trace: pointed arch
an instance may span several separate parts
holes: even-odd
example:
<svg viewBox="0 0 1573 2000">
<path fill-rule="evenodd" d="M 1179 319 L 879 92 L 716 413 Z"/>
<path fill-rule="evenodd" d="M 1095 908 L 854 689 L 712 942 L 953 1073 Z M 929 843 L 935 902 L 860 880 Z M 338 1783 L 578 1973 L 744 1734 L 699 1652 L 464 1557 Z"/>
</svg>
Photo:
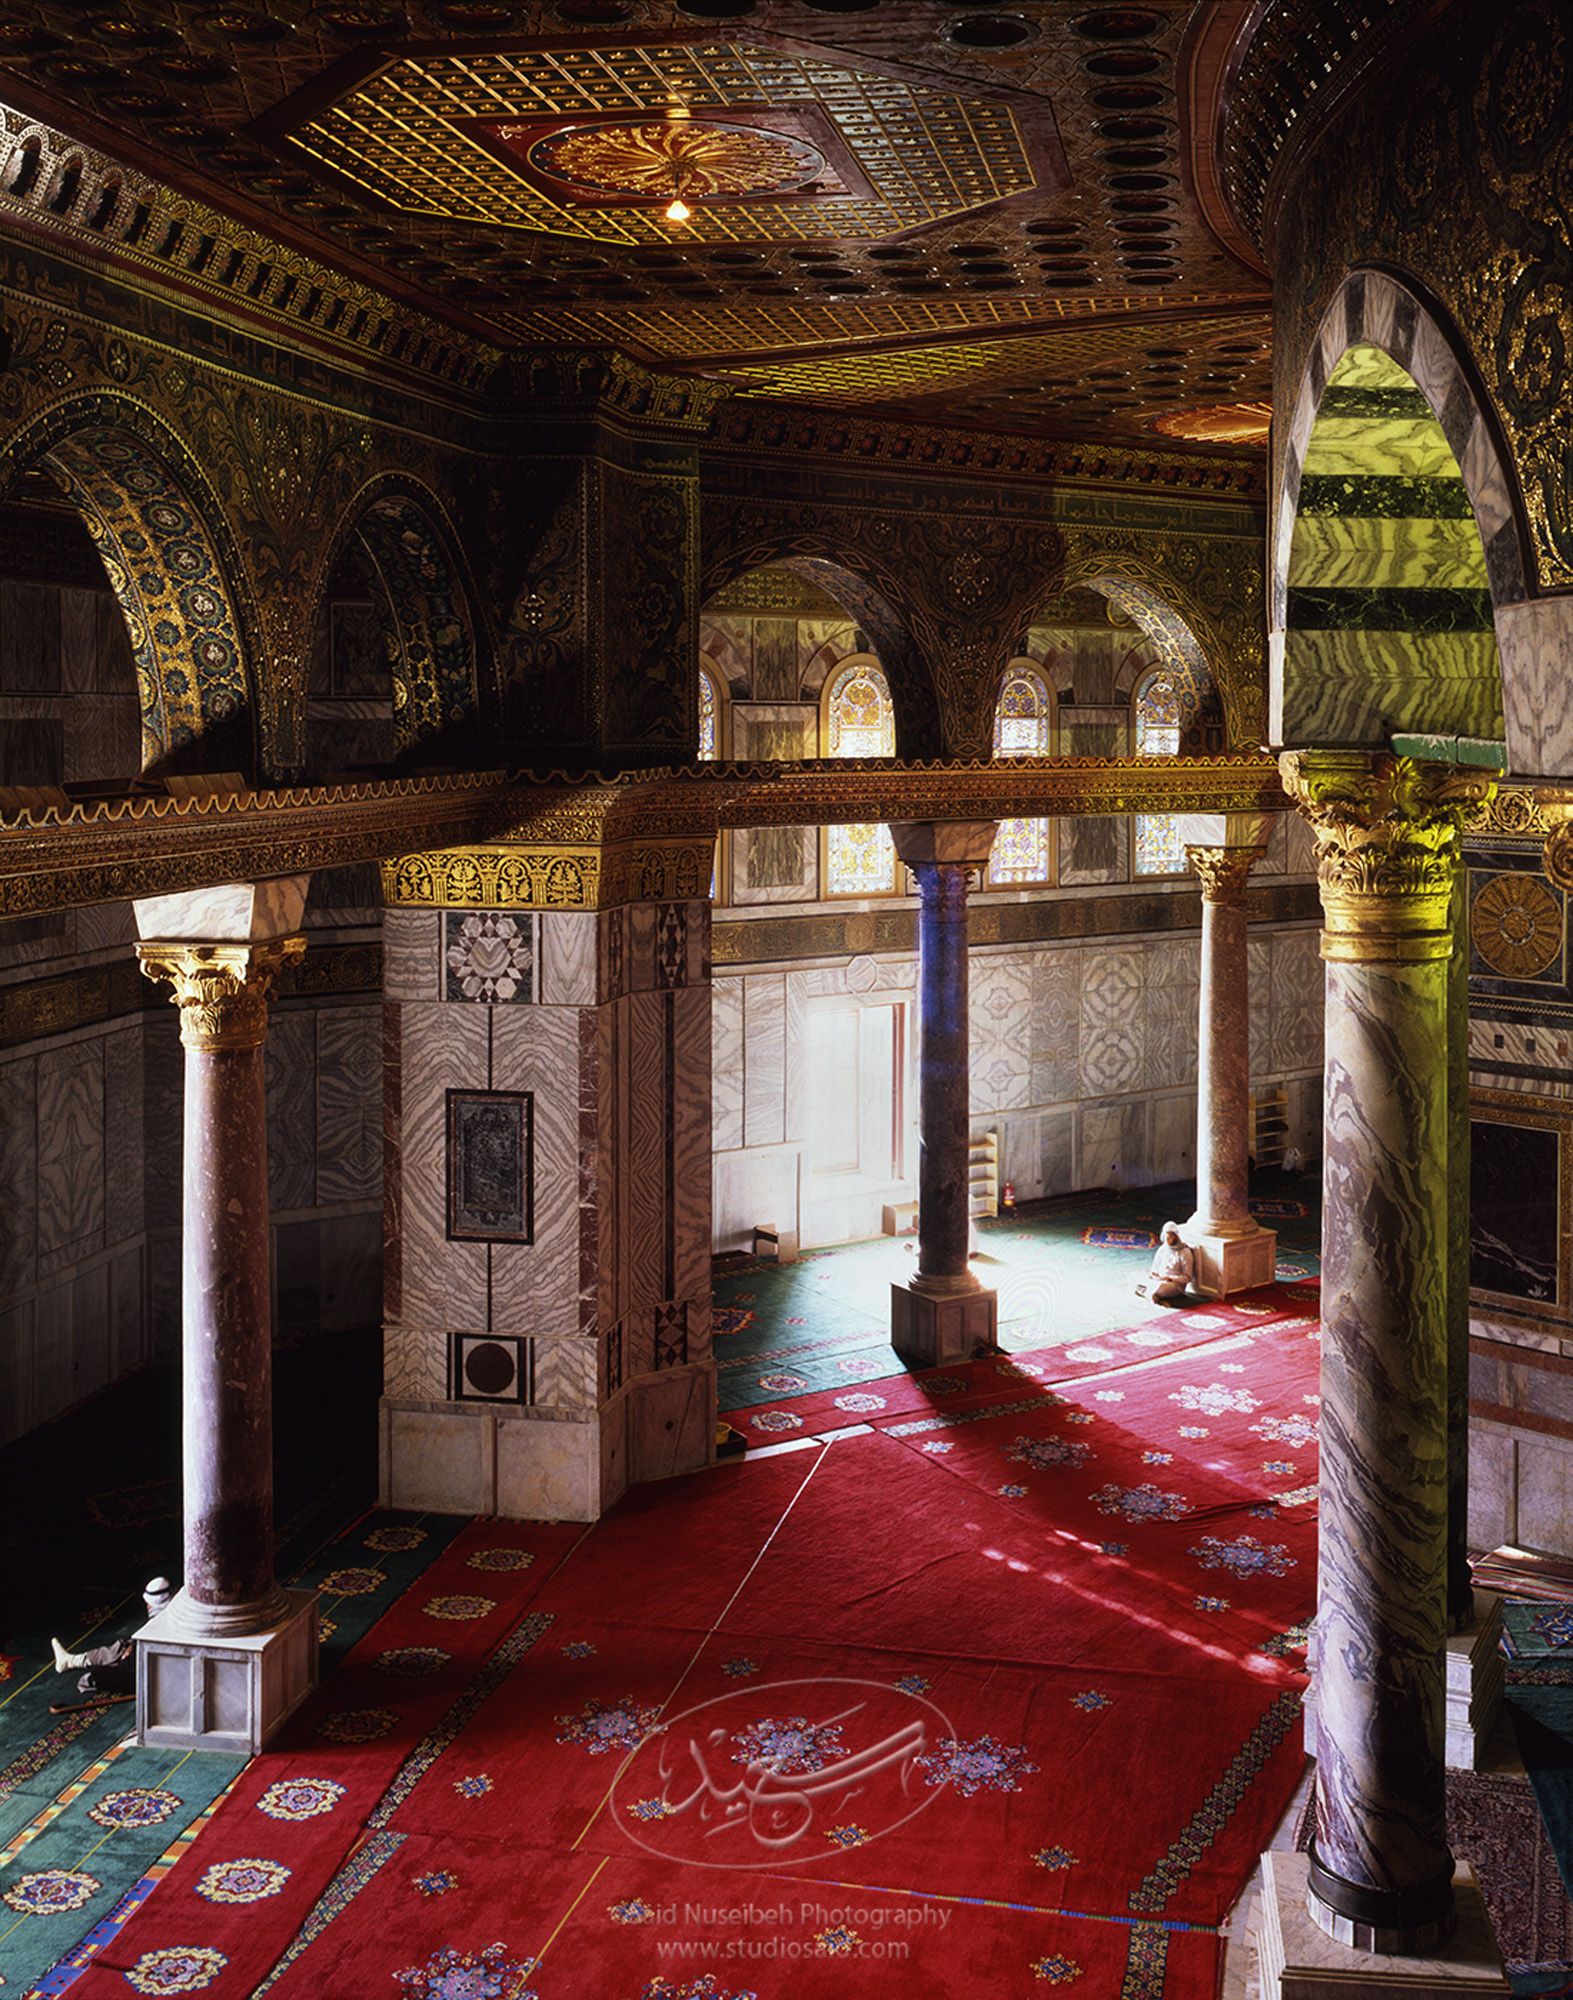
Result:
<svg viewBox="0 0 1573 2000">
<path fill-rule="evenodd" d="M 41 468 L 82 516 L 127 623 L 137 678 L 144 775 L 236 771 L 249 778 L 259 776 L 258 627 L 243 564 L 220 503 L 189 448 L 167 421 L 135 399 L 111 391 L 68 397 L 35 416 L 0 448 L 0 494 L 10 493 L 27 472 Z"/>
<path fill-rule="evenodd" d="M 429 488 L 402 475 L 385 475 L 361 488 L 344 512 L 320 570 L 314 598 L 313 628 L 324 619 L 329 578 L 347 550 L 367 577 L 384 618 L 384 644 L 391 684 L 393 759 L 398 764 L 469 761 L 485 741 L 498 712 L 483 658 L 476 592 L 460 553 L 460 540 L 441 501 Z"/>
<path fill-rule="evenodd" d="M 1286 428 L 1271 547 L 1269 729 L 1274 745 L 1386 748 L 1396 733 L 1500 739 L 1505 728 L 1505 673 L 1498 649 L 1498 615 L 1524 597 L 1524 541 L 1516 482 L 1491 409 L 1441 308 L 1391 273 L 1351 272 L 1323 314 Z M 1540 700 L 1532 694 L 1517 704 L 1525 748 L 1514 764 L 1539 769 Z"/>
</svg>

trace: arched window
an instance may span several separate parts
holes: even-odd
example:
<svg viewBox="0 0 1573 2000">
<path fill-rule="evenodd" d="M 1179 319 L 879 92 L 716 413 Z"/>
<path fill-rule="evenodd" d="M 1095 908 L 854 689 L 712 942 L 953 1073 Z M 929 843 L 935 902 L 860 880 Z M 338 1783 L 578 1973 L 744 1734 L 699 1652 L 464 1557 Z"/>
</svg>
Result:
<svg viewBox="0 0 1573 2000">
<path fill-rule="evenodd" d="M 1138 682 L 1133 695 L 1134 744 L 1137 756 L 1177 757 L 1180 747 L 1180 708 L 1177 690 L 1162 666 L 1149 670 Z M 1134 873 L 1139 876 L 1183 874 L 1185 861 L 1178 817 L 1168 814 L 1137 814 L 1134 821 Z"/>
<path fill-rule="evenodd" d="M 721 756 L 721 699 L 716 680 L 705 667 L 700 666 L 698 680 L 698 721 L 697 754 L 701 761 L 717 761 Z"/>
<path fill-rule="evenodd" d="M 1044 679 L 1028 661 L 1016 659 L 1007 670 L 995 717 L 994 751 L 999 757 L 1044 757 L 1051 753 L 1052 697 Z M 1046 819 L 1007 819 L 1000 823 L 989 866 L 990 884 L 1009 885 L 1050 881 L 1050 822 Z"/>
<path fill-rule="evenodd" d="M 888 686 L 879 664 L 869 655 L 855 655 L 830 674 L 824 692 L 825 738 L 831 758 L 891 757 L 895 751 L 894 713 Z M 826 894 L 830 896 L 863 896 L 892 893 L 896 885 L 896 858 L 888 829 L 881 824 L 830 826 L 826 831 Z"/>
</svg>

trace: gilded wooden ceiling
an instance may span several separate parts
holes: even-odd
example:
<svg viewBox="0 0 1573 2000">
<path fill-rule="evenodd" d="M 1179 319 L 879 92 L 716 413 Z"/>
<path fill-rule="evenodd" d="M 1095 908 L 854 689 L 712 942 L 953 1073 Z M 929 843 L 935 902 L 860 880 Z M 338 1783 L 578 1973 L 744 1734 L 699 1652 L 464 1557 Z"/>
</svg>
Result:
<svg viewBox="0 0 1573 2000">
<path fill-rule="evenodd" d="M 1185 153 L 1199 92 L 1197 49 L 1215 39 L 1222 3 L 1078 6 L 1050 0 L 379 0 L 364 5 L 8 4 L 0 18 L 0 98 L 499 344 L 611 343 L 659 366 L 715 374 L 747 394 L 1051 435 L 1169 439 L 1256 450 L 1260 429 L 1229 412 L 1266 403 L 1270 371 L 1266 280 L 1208 227 Z"/>
</svg>

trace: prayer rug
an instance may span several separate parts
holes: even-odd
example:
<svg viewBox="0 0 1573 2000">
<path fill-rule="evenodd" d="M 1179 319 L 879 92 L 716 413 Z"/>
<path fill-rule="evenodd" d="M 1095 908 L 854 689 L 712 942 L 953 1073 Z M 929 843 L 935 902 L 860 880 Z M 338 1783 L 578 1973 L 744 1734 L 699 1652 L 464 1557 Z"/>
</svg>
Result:
<svg viewBox="0 0 1573 2000">
<path fill-rule="evenodd" d="M 1292 1199 L 1251 1197 L 1249 1201 L 1250 1213 L 1257 1218 L 1285 1220 L 1306 1218 L 1310 1211 L 1304 1202 Z"/>
<path fill-rule="evenodd" d="M 1157 1236 L 1149 1229 L 1095 1225 L 1084 1228 L 1080 1234 L 1080 1242 L 1092 1247 L 1128 1250 L 1152 1248 L 1157 1242 Z"/>
</svg>

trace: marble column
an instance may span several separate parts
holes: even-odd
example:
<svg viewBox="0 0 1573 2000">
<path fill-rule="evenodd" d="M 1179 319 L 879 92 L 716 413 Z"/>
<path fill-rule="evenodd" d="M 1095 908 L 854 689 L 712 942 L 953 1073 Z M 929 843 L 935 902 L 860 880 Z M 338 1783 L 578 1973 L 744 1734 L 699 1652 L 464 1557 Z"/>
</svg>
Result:
<svg viewBox="0 0 1573 2000">
<path fill-rule="evenodd" d="M 1257 815 L 1221 815 L 1213 819 L 1183 819 L 1187 863 L 1198 876 L 1202 891 L 1201 977 L 1197 1077 L 1197 1208 L 1181 1232 L 1197 1253 L 1196 1288 L 1217 1298 L 1271 1281 L 1275 1271 L 1276 1233 L 1260 1228 L 1250 1213 L 1248 1168 L 1250 1052 L 1246 897 L 1250 868 L 1264 854 L 1267 822 Z"/>
<path fill-rule="evenodd" d="M 920 1159 L 919 1164 L 918 1270 L 907 1286 L 892 1286 L 892 1342 L 898 1352 L 920 1366 L 954 1360 L 997 1345 L 997 1296 L 977 1279 L 968 1264 L 970 1116 L 968 1001 L 968 901 L 971 879 L 985 867 L 998 828 L 995 822 L 913 822 L 891 826 L 897 856 L 914 872 L 919 893 L 918 1018 Z"/>
<path fill-rule="evenodd" d="M 315 1679 L 314 1596 L 281 1589 L 274 1572 L 271 1377 L 272 1338 L 264 1051 L 270 990 L 279 971 L 305 949 L 298 931 L 308 877 L 143 900 L 136 905 L 143 972 L 171 987 L 185 1051 L 182 1284 L 184 1582 L 169 1606 L 139 1632 L 139 1728 L 146 1743 L 258 1748 Z"/>
<path fill-rule="evenodd" d="M 1455 768 L 1360 752 L 1299 752 L 1281 758 L 1284 783 L 1315 830 L 1324 924 L 1326 1011 L 1316 1829 L 1308 1876 L 1308 1910 L 1336 1942 L 1366 1953 L 1413 1954 L 1432 1950 L 1451 1930 L 1454 1868 L 1444 1815 L 1444 1651 L 1447 1637 L 1449 1148 L 1448 1059 L 1450 908 L 1463 810 L 1483 796 L 1490 780 Z"/>
<path fill-rule="evenodd" d="M 1477 1620 L 1468 1554 L 1469 1427 L 1470 1143 L 1468 1024 L 1469 920 L 1466 871 L 1460 854 L 1455 864 L 1450 903 L 1451 952 L 1448 965 L 1447 1094 L 1449 1216 L 1447 1282 L 1449 1425 L 1447 1590 L 1449 1623 L 1455 1634 L 1467 1631 Z"/>
</svg>

